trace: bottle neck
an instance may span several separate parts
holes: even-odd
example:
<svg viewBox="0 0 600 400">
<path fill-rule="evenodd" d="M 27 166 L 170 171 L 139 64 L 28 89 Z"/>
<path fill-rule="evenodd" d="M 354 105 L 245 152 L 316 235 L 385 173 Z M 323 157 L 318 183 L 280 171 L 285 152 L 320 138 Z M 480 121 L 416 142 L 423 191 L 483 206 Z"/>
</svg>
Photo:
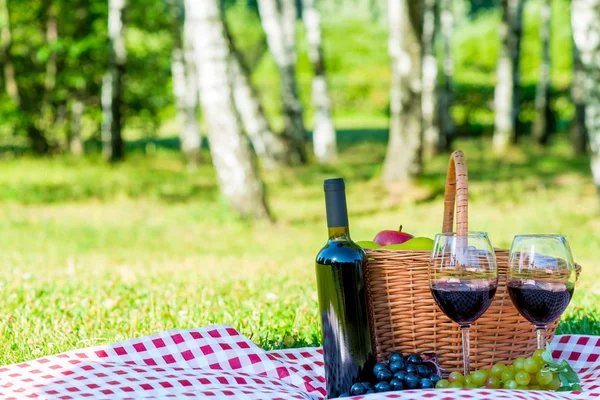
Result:
<svg viewBox="0 0 600 400">
<path fill-rule="evenodd" d="M 330 240 L 350 239 L 349 227 L 347 226 L 340 226 L 336 227 L 328 227 L 328 232 L 329 240 Z"/>
</svg>

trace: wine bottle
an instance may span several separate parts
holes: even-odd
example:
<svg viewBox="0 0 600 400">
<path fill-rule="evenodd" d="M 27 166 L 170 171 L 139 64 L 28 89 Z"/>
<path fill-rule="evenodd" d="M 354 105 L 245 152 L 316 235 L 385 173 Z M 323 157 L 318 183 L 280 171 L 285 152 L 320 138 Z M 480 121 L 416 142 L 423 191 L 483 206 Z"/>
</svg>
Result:
<svg viewBox="0 0 600 400">
<path fill-rule="evenodd" d="M 344 179 L 338 178 L 325 180 L 324 184 L 329 240 L 316 257 L 316 274 L 323 336 L 324 364 L 327 393 L 328 398 L 336 397 L 344 393 L 349 393 L 351 386 L 355 383 L 367 380 L 374 363 L 364 280 L 364 273 L 367 259 L 363 249 L 351 240 L 349 231 Z"/>
</svg>

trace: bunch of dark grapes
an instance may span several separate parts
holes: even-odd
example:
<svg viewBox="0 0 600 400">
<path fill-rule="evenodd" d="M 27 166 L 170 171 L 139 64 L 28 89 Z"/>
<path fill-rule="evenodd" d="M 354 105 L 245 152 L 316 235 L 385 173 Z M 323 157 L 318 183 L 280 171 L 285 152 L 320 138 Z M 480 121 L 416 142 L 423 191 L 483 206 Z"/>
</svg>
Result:
<svg viewBox="0 0 600 400">
<path fill-rule="evenodd" d="M 344 397 L 409 389 L 427 389 L 434 388 L 440 377 L 428 363 L 424 363 L 421 357 L 416 354 L 412 354 L 406 357 L 399 353 L 392 353 L 389 357 L 387 362 L 377 363 L 373 368 L 372 381 L 356 383 L 352 386 L 349 393 L 344 393 L 339 397 Z"/>
</svg>

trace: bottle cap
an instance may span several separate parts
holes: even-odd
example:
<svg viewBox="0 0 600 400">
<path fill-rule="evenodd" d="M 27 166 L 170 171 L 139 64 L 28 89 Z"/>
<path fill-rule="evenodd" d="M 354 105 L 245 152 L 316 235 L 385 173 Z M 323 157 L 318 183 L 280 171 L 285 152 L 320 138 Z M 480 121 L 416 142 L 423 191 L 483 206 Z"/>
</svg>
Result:
<svg viewBox="0 0 600 400">
<path fill-rule="evenodd" d="M 324 181 L 324 189 L 326 192 L 331 191 L 341 191 L 345 190 L 345 186 L 344 179 L 342 178 L 334 178 L 332 179 L 328 179 Z"/>
</svg>

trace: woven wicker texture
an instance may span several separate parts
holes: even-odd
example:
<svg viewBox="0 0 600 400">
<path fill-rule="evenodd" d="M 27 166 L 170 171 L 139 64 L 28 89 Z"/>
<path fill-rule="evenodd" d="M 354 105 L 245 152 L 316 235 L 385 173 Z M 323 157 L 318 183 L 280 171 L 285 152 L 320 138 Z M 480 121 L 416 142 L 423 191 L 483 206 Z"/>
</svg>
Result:
<svg viewBox="0 0 600 400">
<path fill-rule="evenodd" d="M 367 251 L 368 261 L 365 277 L 369 302 L 375 354 L 380 362 L 393 352 L 412 353 L 436 352 L 439 357 L 441 366 L 447 370 L 462 370 L 462 345 L 460 328 L 439 309 L 430 292 L 428 267 L 431 255 L 430 251 L 419 251 L 375 249 Z M 506 276 L 508 264 L 508 250 L 496 249 L 499 279 L 497 291 L 491 306 L 471 327 L 471 369 L 491 367 L 496 362 L 511 363 L 515 358 L 534 353 L 536 346 L 536 335 L 533 325 L 522 317 L 514 307 L 506 288 Z M 457 232 L 462 233 L 468 232 L 468 182 L 465 158 L 462 151 L 455 151 L 450 158 L 444 205 L 443 232 L 451 232 L 454 219 L 454 209 L 456 204 Z M 558 322 L 549 325 L 546 331 L 546 341 L 551 342 Z"/>
</svg>

